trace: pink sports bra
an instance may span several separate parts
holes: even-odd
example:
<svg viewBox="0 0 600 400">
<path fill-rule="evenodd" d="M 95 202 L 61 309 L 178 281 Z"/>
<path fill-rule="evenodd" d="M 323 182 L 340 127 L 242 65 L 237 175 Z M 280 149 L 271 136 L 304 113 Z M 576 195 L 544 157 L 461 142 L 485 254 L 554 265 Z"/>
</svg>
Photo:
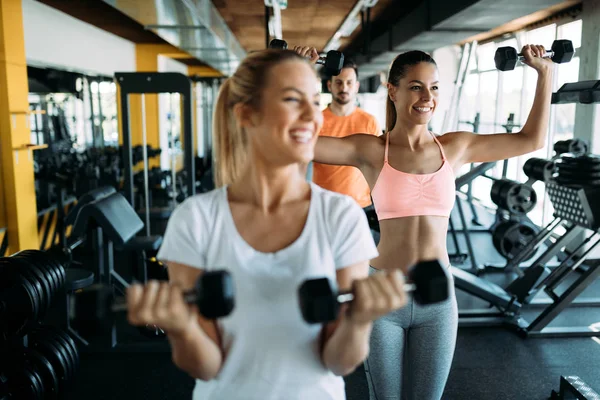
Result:
<svg viewBox="0 0 600 400">
<path fill-rule="evenodd" d="M 425 215 L 449 217 L 455 201 L 455 176 L 452 168 L 446 158 L 442 147 L 437 138 L 432 134 L 433 138 L 440 148 L 443 164 L 436 172 L 424 174 L 410 174 L 395 169 L 388 163 L 389 132 L 386 137 L 384 164 L 371 193 L 375 209 L 379 220 L 415 216 L 421 216 Z"/>
</svg>

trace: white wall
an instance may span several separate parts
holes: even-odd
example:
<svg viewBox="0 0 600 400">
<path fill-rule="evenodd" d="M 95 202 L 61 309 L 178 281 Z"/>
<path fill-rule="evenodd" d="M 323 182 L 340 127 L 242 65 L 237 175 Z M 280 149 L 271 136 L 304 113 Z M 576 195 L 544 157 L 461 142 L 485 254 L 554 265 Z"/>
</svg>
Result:
<svg viewBox="0 0 600 400">
<path fill-rule="evenodd" d="M 90 74 L 98 74 L 111 76 L 116 72 L 135 71 L 135 44 L 70 16 L 53 8 L 34 0 L 22 0 L 26 56 L 28 64 L 42 67 L 46 66 Z"/>
</svg>

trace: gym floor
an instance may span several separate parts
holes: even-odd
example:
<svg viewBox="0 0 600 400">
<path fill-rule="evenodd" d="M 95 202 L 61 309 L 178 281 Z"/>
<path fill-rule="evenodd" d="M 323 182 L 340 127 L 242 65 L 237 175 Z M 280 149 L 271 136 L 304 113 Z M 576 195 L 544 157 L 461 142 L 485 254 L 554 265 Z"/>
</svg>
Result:
<svg viewBox="0 0 600 400">
<path fill-rule="evenodd" d="M 443 398 L 449 400 L 475 399 L 480 400 L 517 399 L 529 400 L 548 399 L 552 390 L 558 390 L 560 375 L 578 375 L 596 391 L 600 391 L 600 340 L 589 338 L 522 338 L 513 331 L 503 328 L 460 328 L 453 365 Z M 188 376 L 175 368 L 167 351 L 129 353 L 82 353 L 80 367 L 66 400 L 85 400 L 108 399 L 119 400 L 144 399 L 148 400 L 177 399 L 190 399 L 194 383 Z M 549 326 L 589 326 L 598 322 L 600 330 L 600 310 L 596 308 L 570 308 L 560 314 Z M 506 261 L 494 250 L 490 234 L 479 233 L 472 236 L 478 262 L 484 264 L 501 264 Z M 366 379 L 362 367 L 346 378 L 347 400 L 368 400 Z M 458 290 L 457 296 L 460 309 L 483 308 L 486 304 Z M 484 276 L 503 287 L 514 278 L 501 273 L 489 273 Z M 597 281 L 581 294 L 580 298 L 589 298 L 600 293 L 600 281 Z M 480 208 L 480 219 L 487 223 L 492 221 L 492 217 Z M 522 315 L 530 319 L 542 310 L 526 310 Z M 157 348 L 165 348 L 165 342 L 156 344 Z M 459 237 L 464 252 L 463 238 Z M 449 250 L 453 249 L 449 238 Z"/>
</svg>

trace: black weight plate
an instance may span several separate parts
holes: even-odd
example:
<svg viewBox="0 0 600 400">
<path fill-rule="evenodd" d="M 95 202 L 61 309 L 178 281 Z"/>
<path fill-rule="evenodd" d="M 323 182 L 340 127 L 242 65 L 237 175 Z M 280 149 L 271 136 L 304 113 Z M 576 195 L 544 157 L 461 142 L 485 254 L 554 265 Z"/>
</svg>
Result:
<svg viewBox="0 0 600 400">
<path fill-rule="evenodd" d="M 58 399 L 59 391 L 59 381 L 53 366 L 47 358 L 35 349 L 31 348 L 26 348 L 25 351 L 26 356 L 32 363 L 35 369 L 38 373 L 42 381 L 44 389 L 44 399 Z"/>
<path fill-rule="evenodd" d="M 70 372 L 70 377 L 69 375 L 68 380 L 72 380 L 74 376 L 76 369 L 78 365 L 77 361 L 77 356 L 67 341 L 53 329 L 48 329 L 51 327 L 46 325 L 45 330 L 46 334 L 54 340 L 56 346 L 60 348 L 67 359 Z"/>
<path fill-rule="evenodd" d="M 512 214 L 519 215 L 525 215 L 533 210 L 537 202 L 537 194 L 533 189 L 523 184 L 518 185 L 513 187 L 506 198 L 507 208 Z"/>
<path fill-rule="evenodd" d="M 57 349 L 52 339 L 45 338 L 43 330 L 38 328 L 32 332 L 29 345 L 33 348 L 37 350 L 47 358 L 52 365 L 59 380 L 60 392 L 63 392 L 67 384 L 67 381 L 70 373 L 68 363 L 62 350 Z"/>
<path fill-rule="evenodd" d="M 56 283 L 55 281 L 57 277 L 43 265 L 43 263 L 39 263 L 34 250 L 24 250 L 14 255 L 13 257 L 17 257 L 26 259 L 30 263 L 36 266 L 48 276 L 49 281 L 51 284 L 51 293 L 54 294 L 56 290 Z"/>
<path fill-rule="evenodd" d="M 571 164 L 562 162 L 560 163 L 556 163 L 558 171 L 567 171 L 575 173 L 600 173 L 600 166 L 593 166 L 591 167 L 587 166 L 583 166 L 576 164 Z"/>
<path fill-rule="evenodd" d="M 58 289 L 62 289 L 65 286 L 66 282 L 66 270 L 64 266 L 59 261 L 54 258 L 50 258 L 50 265 L 55 271 L 58 275 L 60 279 L 59 280 L 60 288 Z"/>
<path fill-rule="evenodd" d="M 37 293 L 39 301 L 40 307 L 38 315 L 36 316 L 36 320 L 42 319 L 46 313 L 49 308 L 50 300 L 49 293 L 46 293 L 45 289 L 39 279 L 35 276 L 30 267 L 30 265 L 27 261 L 20 259 L 16 257 L 11 257 L 11 264 L 13 264 L 15 269 L 30 282 L 35 289 Z"/>
<path fill-rule="evenodd" d="M 596 156 L 584 155 L 586 156 L 575 157 L 563 156 L 560 158 L 561 162 L 570 165 L 578 165 L 583 166 L 587 168 L 596 168 L 600 167 L 600 157 Z"/>
<path fill-rule="evenodd" d="M 72 337 L 65 331 L 57 327 L 53 326 L 47 326 L 47 328 L 55 332 L 59 337 L 63 339 L 68 346 L 70 350 L 74 360 L 74 365 L 76 371 L 79 367 L 80 358 L 79 356 L 79 352 L 76 344 Z"/>
<path fill-rule="evenodd" d="M 52 278 L 53 287 L 54 291 L 53 294 L 57 293 L 61 286 L 61 276 L 55 269 L 51 267 L 49 257 L 45 256 L 44 252 L 33 250 L 26 250 L 17 254 L 22 254 L 26 256 L 34 263 L 43 270 L 47 272 Z"/>
<path fill-rule="evenodd" d="M 561 184 L 569 184 L 577 186 L 588 187 L 596 187 L 600 184 L 600 179 L 589 179 L 584 177 L 580 178 L 571 177 L 567 176 L 556 176 L 556 181 Z"/>
<path fill-rule="evenodd" d="M 36 266 L 33 262 L 33 260 L 28 259 L 24 259 L 21 257 L 14 256 L 10 259 L 18 259 L 23 262 L 20 267 L 27 270 L 34 278 L 39 283 L 43 290 L 44 294 L 44 299 L 45 309 L 42 313 L 43 316 L 51 306 L 53 290 L 53 283 L 52 278 L 45 273 Z"/>
<path fill-rule="evenodd" d="M 43 386 L 39 375 L 31 366 L 24 363 L 19 371 L 15 371 L 7 372 L 9 382 L 9 386 L 12 390 L 11 391 L 15 398 L 21 400 L 44 400 L 43 395 Z"/>
<path fill-rule="evenodd" d="M 559 168 L 558 171 L 558 175 L 561 176 L 570 176 L 587 178 L 592 179 L 600 179 L 600 170 L 599 172 L 587 171 L 583 171 L 568 169 Z"/>
<path fill-rule="evenodd" d="M 10 263 L 7 262 L 5 258 L 0 258 L 0 292 L 7 307 L 6 311 L 7 315 L 0 319 L 0 337 L 5 341 L 23 334 L 26 328 L 34 322 L 39 309 L 39 300 L 36 296 L 34 287 L 23 277 L 16 273 Z"/>
<path fill-rule="evenodd" d="M 492 238 L 494 247 L 502 256 L 508 260 L 513 259 L 519 252 L 535 235 L 537 231 L 533 227 L 528 224 L 523 224 L 519 222 L 511 221 L 506 221 L 499 224 L 494 230 Z M 523 261 L 529 260 L 535 254 L 535 250 L 531 250 L 522 260 Z"/>
<path fill-rule="evenodd" d="M 38 257 L 32 256 L 31 258 L 31 262 L 46 273 L 47 277 L 51 283 L 52 288 L 51 299 L 53 299 L 59 292 L 61 286 L 60 282 L 61 278 L 59 274 L 46 262 L 40 261 Z"/>
<path fill-rule="evenodd" d="M 50 268 L 54 270 L 55 274 L 58 276 L 59 288 L 60 289 L 65 285 L 66 281 L 66 276 L 64 267 L 55 256 L 52 255 L 45 252 L 38 252 L 38 259 L 44 261 Z"/>
</svg>

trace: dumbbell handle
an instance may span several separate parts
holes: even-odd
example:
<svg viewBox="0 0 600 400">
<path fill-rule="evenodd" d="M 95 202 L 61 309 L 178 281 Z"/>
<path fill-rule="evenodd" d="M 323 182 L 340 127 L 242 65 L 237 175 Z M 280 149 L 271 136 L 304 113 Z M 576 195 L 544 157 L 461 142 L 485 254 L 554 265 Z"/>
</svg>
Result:
<svg viewBox="0 0 600 400">
<path fill-rule="evenodd" d="M 339 294 L 338 294 L 336 298 L 338 302 L 338 303 L 342 304 L 350 302 L 354 300 L 354 294 L 351 292 L 343 292 Z M 416 285 L 413 283 L 405 283 L 403 286 L 405 292 L 410 293 L 408 292 L 412 292 L 416 290 Z"/>
<path fill-rule="evenodd" d="M 550 50 L 548 51 L 546 51 L 542 57 L 543 58 L 551 58 L 555 55 L 554 51 Z M 522 62 L 525 60 L 524 54 L 523 56 L 520 52 L 518 55 L 518 59 L 521 63 Z"/>
<path fill-rule="evenodd" d="M 188 304 L 195 304 L 197 301 L 198 296 L 196 291 L 188 291 L 183 293 L 184 301 Z M 122 301 L 114 301 L 116 302 L 111 305 L 111 311 L 114 312 L 120 312 L 127 311 L 128 309 L 127 303 L 125 301 L 121 300 Z"/>
</svg>

